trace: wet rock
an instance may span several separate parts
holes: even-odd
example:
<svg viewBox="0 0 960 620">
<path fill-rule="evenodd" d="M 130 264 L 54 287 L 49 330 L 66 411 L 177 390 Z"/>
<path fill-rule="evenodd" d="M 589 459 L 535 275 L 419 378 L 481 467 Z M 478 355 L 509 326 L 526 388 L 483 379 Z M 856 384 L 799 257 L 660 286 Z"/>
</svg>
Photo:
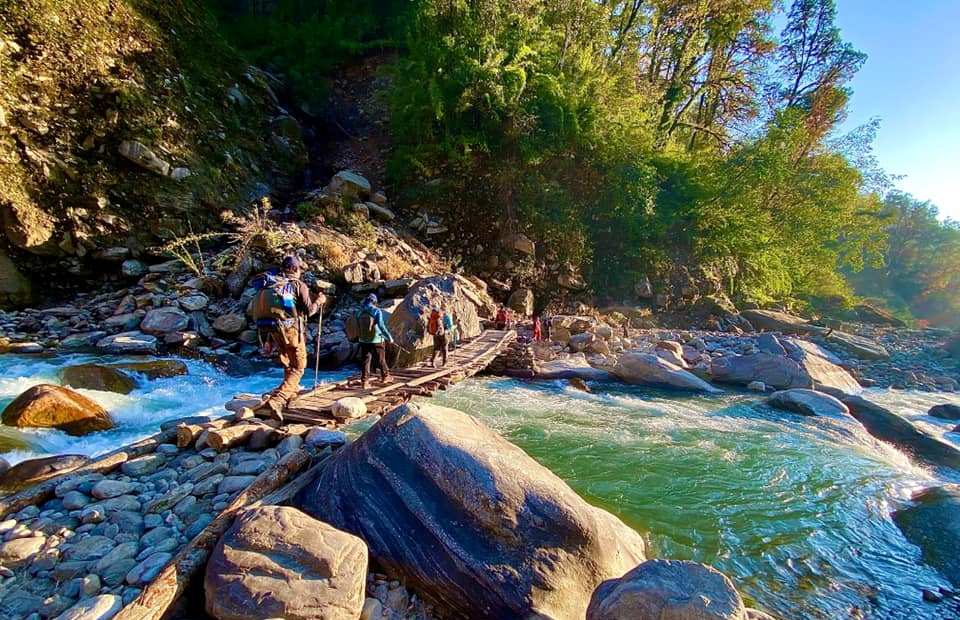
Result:
<svg viewBox="0 0 960 620">
<path fill-rule="evenodd" d="M 113 594 L 104 594 L 82 600 L 57 617 L 55 620 L 108 620 L 118 613 L 123 605 L 121 597 Z"/>
<path fill-rule="evenodd" d="M 573 388 L 580 391 L 587 393 L 591 392 L 590 388 L 584 380 L 578 377 L 574 377 L 567 380 L 568 384 Z"/>
<path fill-rule="evenodd" d="M 92 331 L 69 335 L 60 341 L 60 348 L 70 350 L 81 350 L 95 347 L 97 342 L 108 335 L 106 331 Z"/>
<path fill-rule="evenodd" d="M 536 378 L 545 380 L 568 379 L 578 378 L 587 381 L 612 381 L 615 377 L 608 371 L 590 366 L 583 354 L 577 354 L 564 359 L 555 360 L 538 364 L 536 368 Z"/>
<path fill-rule="evenodd" d="M 747 389 L 751 391 L 760 392 L 765 392 L 767 388 L 766 384 L 761 381 L 752 381 L 746 385 Z"/>
<path fill-rule="evenodd" d="M 138 278 L 144 275 L 147 271 L 147 266 L 141 261 L 134 259 L 128 259 L 123 262 L 121 266 L 121 272 L 125 277 L 132 278 Z"/>
<path fill-rule="evenodd" d="M 243 512 L 214 549 L 207 567 L 205 585 L 208 614 L 221 620 L 247 618 L 253 620 L 268 617 L 280 617 L 292 620 L 311 620 L 320 616 L 332 620 L 353 620 L 361 614 L 367 571 L 367 549 L 362 540 L 314 519 L 292 507 L 266 506 Z"/>
<path fill-rule="evenodd" d="M 594 591 L 586 616 L 587 620 L 675 619 L 680 620 L 746 620 L 746 610 L 742 600 L 729 578 L 711 567 L 695 562 L 657 559 L 644 562 L 621 577 L 604 582 Z"/>
<path fill-rule="evenodd" d="M 627 383 L 665 387 L 709 393 L 719 393 L 723 391 L 678 366 L 671 364 L 657 355 L 635 351 L 628 351 L 620 356 L 618 363 L 612 370 L 613 374 Z"/>
<path fill-rule="evenodd" d="M 189 323 L 189 318 L 183 311 L 178 308 L 169 306 L 160 308 L 153 309 L 147 312 L 140 325 L 140 330 L 145 333 L 156 336 L 163 335 L 171 332 L 187 330 Z"/>
<path fill-rule="evenodd" d="M 892 518 L 907 539 L 921 549 L 923 561 L 938 570 L 955 586 L 960 587 L 960 485 L 944 485 L 946 486 L 926 489 L 913 496 L 913 505 L 894 512 Z"/>
<path fill-rule="evenodd" d="M 850 409 L 850 413 L 875 437 L 892 444 L 918 459 L 933 465 L 960 469 L 960 450 L 922 431 L 905 419 L 882 407 L 859 396 L 848 396 L 840 399 Z"/>
<path fill-rule="evenodd" d="M 565 483 L 520 450 L 467 415 L 451 409 L 423 404 L 402 406 L 389 413 L 356 441 L 337 452 L 318 480 L 302 492 L 298 500 L 309 513 L 368 542 L 370 553 L 388 572 L 404 579 L 411 587 L 463 617 L 582 617 L 594 588 L 605 579 L 617 577 L 645 558 L 642 538 L 615 517 L 582 501 Z"/>
<path fill-rule="evenodd" d="M 58 373 L 62 383 L 73 388 L 112 392 L 122 394 L 128 394 L 137 387 L 135 380 L 120 369 L 98 364 L 83 364 L 64 368 Z"/>
<path fill-rule="evenodd" d="M 950 420 L 960 420 L 960 405 L 952 404 L 941 404 L 933 406 L 929 409 L 928 414 L 933 417 Z"/>
<path fill-rule="evenodd" d="M 20 427 L 55 428 L 62 430 L 72 435 L 79 435 L 112 428 L 114 424 L 107 412 L 98 404 L 85 396 L 63 387 L 47 384 L 41 384 L 29 388 L 6 407 L 0 416 L 4 424 Z"/>
<path fill-rule="evenodd" d="M 774 392 L 767 401 L 772 407 L 809 416 L 841 416 L 849 413 L 848 407 L 835 397 L 814 390 L 798 388 Z"/>
<path fill-rule="evenodd" d="M 97 343 L 97 348 L 105 353 L 118 354 L 157 354 L 158 341 L 156 337 L 151 335 L 145 334 L 139 331 L 128 331 L 106 337 Z"/>
</svg>

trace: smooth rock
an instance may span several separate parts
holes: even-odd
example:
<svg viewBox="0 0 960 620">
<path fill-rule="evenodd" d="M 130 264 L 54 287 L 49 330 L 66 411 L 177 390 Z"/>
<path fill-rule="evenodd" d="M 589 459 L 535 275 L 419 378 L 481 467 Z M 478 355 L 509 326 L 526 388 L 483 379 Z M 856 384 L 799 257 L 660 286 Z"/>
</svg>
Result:
<svg viewBox="0 0 960 620">
<path fill-rule="evenodd" d="M 91 490 L 91 495 L 98 499 L 108 499 L 131 493 L 137 488 L 134 483 L 110 479 L 105 479 L 96 483 Z"/>
<path fill-rule="evenodd" d="M 355 397 L 345 397 L 334 402 L 331 408 L 331 415 L 338 419 L 357 419 L 367 415 L 367 409 L 366 405 L 362 399 Z"/>
<path fill-rule="evenodd" d="M 242 512 L 215 548 L 206 569 L 205 588 L 208 613 L 219 620 L 281 617 L 287 620 L 356 620 L 363 608 L 367 569 L 367 549 L 362 540 L 314 519 L 293 507 L 265 506 Z"/>
<path fill-rule="evenodd" d="M 785 334 L 805 334 L 823 330 L 809 324 L 809 322 L 799 317 L 778 311 L 754 309 L 741 311 L 741 316 L 749 321 L 757 330 L 775 332 L 781 332 Z"/>
<path fill-rule="evenodd" d="M 907 539 L 921 549 L 923 561 L 942 573 L 955 587 L 960 587 L 960 485 L 951 484 L 941 487 L 928 488 L 914 495 L 912 499 L 913 504 L 892 513 L 893 520 Z"/>
<path fill-rule="evenodd" d="M 608 371 L 590 366 L 584 354 L 577 354 L 567 358 L 539 363 L 536 368 L 535 375 L 537 379 L 550 380 L 578 378 L 587 381 L 609 382 L 616 378 Z"/>
<path fill-rule="evenodd" d="M 546 617 L 582 618 L 594 588 L 603 580 L 619 576 L 645 558 L 642 538 L 612 515 L 585 502 L 558 477 L 473 418 L 458 411 L 427 404 L 407 405 L 394 409 L 357 440 L 335 454 L 317 481 L 306 488 L 297 500 L 308 511 L 327 523 L 366 539 L 372 557 L 391 574 L 404 579 L 408 586 L 464 617 L 525 618 L 541 614 Z"/>
<path fill-rule="evenodd" d="M 151 335 L 145 334 L 139 331 L 128 331 L 106 337 L 97 343 L 97 348 L 105 353 L 120 354 L 157 354 L 158 341 L 156 337 Z"/>
<path fill-rule="evenodd" d="M 136 388 L 136 381 L 131 377 L 119 369 L 97 364 L 84 364 L 63 368 L 59 373 L 60 382 L 73 388 L 112 392 L 122 394 L 128 394 Z"/>
<path fill-rule="evenodd" d="M 829 333 L 826 337 L 827 342 L 835 345 L 844 350 L 851 355 L 862 360 L 883 360 L 891 358 L 889 352 L 881 345 L 869 339 L 859 336 L 835 330 Z"/>
<path fill-rule="evenodd" d="M 15 568 L 29 562 L 35 554 L 37 554 L 44 545 L 46 541 L 44 537 L 27 537 L 25 538 L 17 538 L 0 544 L 0 565 Z"/>
<path fill-rule="evenodd" d="M 110 364 L 109 367 L 114 368 L 128 372 L 142 375 L 148 379 L 152 380 L 188 375 L 188 367 L 184 362 L 177 360 L 151 360 L 153 361 L 135 362 L 125 362 Z"/>
<path fill-rule="evenodd" d="M 255 480 L 256 476 L 248 475 L 242 476 L 227 476 L 222 480 L 218 486 L 218 493 L 234 493 L 243 490 Z"/>
<path fill-rule="evenodd" d="M 4 424 L 20 427 L 55 428 L 62 430 L 72 435 L 79 435 L 112 428 L 114 424 L 108 413 L 98 404 L 89 398 L 67 388 L 49 384 L 39 384 L 28 389 L 11 402 L 0 415 Z"/>
<path fill-rule="evenodd" d="M 162 455 L 154 453 L 138 457 L 125 462 L 121 466 L 121 471 L 126 475 L 133 477 L 139 477 L 154 473 L 166 462 Z"/>
<path fill-rule="evenodd" d="M 117 614 L 123 606 L 121 597 L 113 594 L 104 594 L 82 600 L 68 610 L 57 616 L 55 620 L 108 620 Z"/>
<path fill-rule="evenodd" d="M 236 336 L 246 328 L 247 322 L 246 318 L 243 314 L 235 313 L 218 316 L 213 323 L 213 327 L 216 332 L 228 336 Z"/>
<path fill-rule="evenodd" d="M 87 562 L 100 559 L 107 555 L 116 546 L 113 540 L 104 536 L 98 536 L 92 535 L 82 537 L 76 542 L 71 542 L 70 546 L 64 552 L 64 558 L 68 561 L 74 561 Z"/>
<path fill-rule="evenodd" d="M 186 330 L 189 324 L 189 318 L 181 309 L 171 306 L 156 308 L 148 311 L 140 325 L 140 330 L 146 334 L 150 334 L 155 336 L 162 335 L 172 332 Z"/>
<path fill-rule="evenodd" d="M 849 413 L 848 407 L 835 397 L 814 390 L 799 388 L 779 391 L 772 394 L 767 401 L 772 407 L 809 416 L 841 416 Z"/>
<path fill-rule="evenodd" d="M 954 420 L 960 420 L 960 405 L 954 404 L 939 404 L 931 407 L 928 411 L 928 415 L 941 419 Z"/>
<path fill-rule="evenodd" d="M 171 553 L 167 552 L 157 552 L 152 554 L 131 569 L 127 574 L 125 580 L 129 585 L 138 585 L 148 583 L 154 579 L 163 567 L 173 557 Z"/>
<path fill-rule="evenodd" d="M 621 355 L 617 364 L 611 372 L 626 383 L 665 387 L 709 393 L 721 393 L 722 391 L 686 370 L 667 361 L 656 355 L 637 351 L 628 351 Z"/>
<path fill-rule="evenodd" d="M 819 356 L 800 350 L 798 355 L 802 357 L 800 361 L 784 356 L 767 353 L 755 353 L 743 355 L 727 355 L 713 359 L 710 368 L 710 376 L 714 381 L 746 385 L 754 381 L 761 381 L 768 386 L 778 389 L 828 387 L 848 393 L 857 393 L 863 390 L 853 377 L 842 368 Z"/>
</svg>

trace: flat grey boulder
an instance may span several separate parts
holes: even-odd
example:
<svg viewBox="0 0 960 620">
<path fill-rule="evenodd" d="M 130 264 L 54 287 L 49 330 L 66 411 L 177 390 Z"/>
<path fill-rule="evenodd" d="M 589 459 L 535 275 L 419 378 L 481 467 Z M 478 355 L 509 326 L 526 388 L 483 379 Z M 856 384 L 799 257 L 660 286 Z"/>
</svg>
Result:
<svg viewBox="0 0 960 620">
<path fill-rule="evenodd" d="M 848 396 L 841 400 L 850 409 L 850 413 L 865 427 L 870 434 L 881 440 L 892 444 L 917 459 L 932 465 L 960 469 L 960 450 L 947 443 L 920 430 L 907 420 L 886 409 L 859 396 Z"/>
<path fill-rule="evenodd" d="M 923 561 L 938 570 L 955 586 L 960 587 L 960 486 L 952 484 L 923 490 L 912 497 L 913 505 L 894 512 L 892 518 L 907 539 L 921 549 Z"/>
<path fill-rule="evenodd" d="M 277 506 L 264 506 L 242 512 L 231 528 L 217 544 L 207 565 L 205 583 L 207 613 L 219 620 L 256 620 L 274 617 L 289 620 L 356 620 L 363 607 L 367 574 L 367 548 L 362 540 L 315 519 L 294 508 Z"/>
<path fill-rule="evenodd" d="M 832 331 L 826 337 L 827 342 L 836 346 L 845 351 L 852 356 L 862 360 L 884 360 L 890 358 L 890 354 L 882 345 L 867 338 L 839 331 Z"/>
<path fill-rule="evenodd" d="M 756 380 L 780 390 L 794 388 L 819 388 L 826 387 L 846 393 L 859 393 L 863 389 L 846 370 L 827 360 L 802 348 L 796 348 L 794 356 L 800 359 L 763 352 L 744 355 L 728 355 L 712 360 L 710 374 L 712 379 L 719 382 L 746 385 Z"/>
<path fill-rule="evenodd" d="M 655 559 L 644 562 L 621 577 L 604 582 L 595 590 L 586 614 L 586 620 L 746 620 L 747 612 L 742 599 L 730 579 L 715 569 L 697 562 Z"/>
<path fill-rule="evenodd" d="M 59 615 L 54 620 L 108 620 L 116 615 L 123 606 L 121 596 L 113 594 L 104 594 L 82 600 Z"/>
<path fill-rule="evenodd" d="M 708 393 L 719 393 L 723 391 L 711 385 L 690 372 L 676 365 L 669 362 L 658 355 L 636 351 L 627 351 L 621 355 L 616 366 L 612 370 L 613 375 L 628 383 L 664 387 Z"/>
<path fill-rule="evenodd" d="M 588 362 L 584 354 L 580 353 L 567 358 L 538 363 L 535 375 L 537 379 L 551 380 L 562 379 L 577 379 L 596 381 L 611 381 L 616 378 L 605 370 L 592 367 Z"/>
<path fill-rule="evenodd" d="M 468 415 L 455 410 L 427 404 L 409 404 L 391 411 L 356 441 L 337 452 L 318 479 L 296 498 L 306 512 L 366 540 L 371 555 L 384 570 L 456 617 L 483 618 L 528 618 L 540 615 L 553 618 L 583 618 L 593 589 L 602 581 L 619 576 L 645 559 L 643 538 L 611 514 L 587 504 L 567 484 L 528 455 Z"/>
<path fill-rule="evenodd" d="M 158 341 L 156 337 L 151 335 L 145 334 L 139 331 L 128 331 L 106 337 L 97 342 L 97 348 L 105 353 L 120 354 L 157 354 Z"/>
<path fill-rule="evenodd" d="M 147 312 L 140 325 L 140 330 L 148 334 L 155 335 L 163 335 L 172 332 L 186 330 L 189 324 L 189 317 L 181 309 L 171 306 L 152 309 Z"/>
<path fill-rule="evenodd" d="M 786 334 L 805 334 L 824 330 L 822 328 L 810 325 L 808 321 L 799 317 L 778 311 L 756 309 L 754 310 L 745 310 L 740 313 L 742 317 L 746 319 L 759 331 L 780 332 Z"/>
<path fill-rule="evenodd" d="M 848 407 L 835 397 L 815 390 L 800 388 L 778 391 L 770 396 L 767 403 L 773 407 L 779 409 L 810 416 L 838 416 L 850 413 Z"/>
</svg>

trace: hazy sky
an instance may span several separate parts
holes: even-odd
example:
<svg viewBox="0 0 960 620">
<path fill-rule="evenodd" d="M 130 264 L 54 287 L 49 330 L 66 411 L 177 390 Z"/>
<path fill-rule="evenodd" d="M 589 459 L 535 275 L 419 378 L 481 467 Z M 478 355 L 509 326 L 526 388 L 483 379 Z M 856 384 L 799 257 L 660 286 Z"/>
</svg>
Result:
<svg viewBox="0 0 960 620">
<path fill-rule="evenodd" d="M 870 57 L 852 83 L 854 91 L 846 127 L 853 128 L 876 116 L 882 120 L 875 149 L 879 162 L 888 173 L 906 175 L 896 183 L 899 188 L 938 206 L 942 215 L 960 220 L 960 0 L 837 0 L 839 24 L 843 37 Z"/>
</svg>

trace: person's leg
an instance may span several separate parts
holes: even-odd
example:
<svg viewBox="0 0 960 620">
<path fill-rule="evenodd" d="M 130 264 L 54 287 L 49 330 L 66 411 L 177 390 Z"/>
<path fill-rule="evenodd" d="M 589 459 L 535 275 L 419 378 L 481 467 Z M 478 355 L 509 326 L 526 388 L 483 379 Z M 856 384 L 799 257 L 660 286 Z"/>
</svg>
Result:
<svg viewBox="0 0 960 620">
<path fill-rule="evenodd" d="M 390 373 L 386 358 L 386 343 L 380 343 L 376 345 L 376 350 L 381 379 L 385 383 L 390 379 Z"/>
<path fill-rule="evenodd" d="M 433 348 L 431 356 L 431 360 L 430 363 L 433 368 L 436 364 L 436 359 L 438 352 L 438 336 L 435 335 L 433 338 Z"/>
<path fill-rule="evenodd" d="M 361 353 L 361 384 L 364 388 L 367 385 L 371 368 L 370 369 L 373 354 L 372 345 L 368 343 L 360 343 Z"/>
<path fill-rule="evenodd" d="M 446 335 L 440 337 L 441 341 L 442 366 L 446 366 L 447 362 L 448 348 L 447 343 L 447 339 Z"/>
</svg>

